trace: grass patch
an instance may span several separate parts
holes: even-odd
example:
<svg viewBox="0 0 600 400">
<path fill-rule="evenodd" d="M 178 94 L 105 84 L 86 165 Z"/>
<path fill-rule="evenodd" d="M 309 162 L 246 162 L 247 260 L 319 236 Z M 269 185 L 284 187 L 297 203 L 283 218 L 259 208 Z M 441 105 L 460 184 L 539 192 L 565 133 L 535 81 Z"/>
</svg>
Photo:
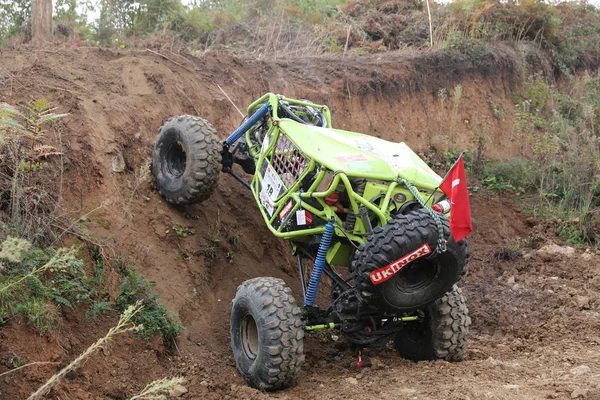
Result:
<svg viewBox="0 0 600 400">
<path fill-rule="evenodd" d="M 20 239 L 10 238 L 0 245 L 0 319 L 0 326 L 13 319 L 25 322 L 40 334 L 47 334 L 58 328 L 66 311 L 84 307 L 86 317 L 95 319 L 103 313 L 114 311 L 124 312 L 129 306 L 140 301 L 144 309 L 135 315 L 134 324 L 144 326 L 138 331 L 141 338 L 148 339 L 155 333 L 161 334 L 164 345 L 171 351 L 174 347 L 174 341 L 182 328 L 176 315 L 168 312 L 164 306 L 160 304 L 151 284 L 133 267 L 124 267 L 125 272 L 116 301 L 111 303 L 108 293 L 102 289 L 102 278 L 104 269 L 108 268 L 99 254 L 91 249 L 92 258 L 95 263 L 90 274 L 85 272 L 85 264 L 75 249 L 63 249 L 31 247 L 29 243 Z"/>
<path fill-rule="evenodd" d="M 600 149 L 596 135 L 600 120 L 599 104 L 600 92 L 600 75 L 585 73 L 573 79 L 565 89 L 560 90 L 537 76 L 528 79 L 518 99 L 516 115 L 515 134 L 528 158 L 515 159 L 504 162 L 488 162 L 483 169 L 482 183 L 492 192 L 512 191 L 518 194 L 525 194 L 528 199 L 528 208 L 536 216 L 555 221 L 556 233 L 572 243 L 597 243 L 600 239 L 598 235 L 600 224 Z"/>
<path fill-rule="evenodd" d="M 123 312 L 129 305 L 134 304 L 138 301 L 141 301 L 144 307 L 142 311 L 134 317 L 133 322 L 136 324 L 145 326 L 139 332 L 140 336 L 145 339 L 149 339 L 154 333 L 160 334 L 164 344 L 170 351 L 174 350 L 175 344 L 175 340 L 183 328 L 179 321 L 177 314 L 173 313 L 169 313 L 165 306 L 159 303 L 157 294 L 152 289 L 153 285 L 144 277 L 138 272 L 136 267 L 128 267 L 125 272 L 125 276 L 120 288 L 120 293 L 116 301 L 116 309 Z"/>
<path fill-rule="evenodd" d="M 90 298 L 92 281 L 88 280 L 83 270 L 84 262 L 77 258 L 75 249 L 59 249 L 49 248 L 44 250 L 34 247 L 20 239 L 9 238 L 1 244 L 0 258 L 3 263 L 0 269 L 0 326 L 12 318 L 25 321 L 36 331 L 41 334 L 45 334 L 55 329 L 61 321 L 61 307 L 73 308 L 73 304 Z M 75 292 L 68 289 L 67 285 L 77 285 L 86 295 L 80 298 L 74 296 Z M 20 247 L 14 244 L 20 240 Z"/>
</svg>

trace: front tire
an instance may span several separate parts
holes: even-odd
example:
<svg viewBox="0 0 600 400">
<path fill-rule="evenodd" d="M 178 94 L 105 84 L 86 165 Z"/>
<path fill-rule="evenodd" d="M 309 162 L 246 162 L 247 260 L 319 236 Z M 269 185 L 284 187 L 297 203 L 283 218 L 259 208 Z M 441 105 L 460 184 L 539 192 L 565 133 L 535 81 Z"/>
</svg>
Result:
<svg viewBox="0 0 600 400">
<path fill-rule="evenodd" d="M 395 347 L 403 358 L 415 361 L 420 361 L 441 359 L 454 362 L 464 360 L 468 342 L 469 327 L 471 323 L 465 298 L 461 289 L 454 285 L 452 289 L 441 298 L 426 307 L 423 311 L 424 317 L 422 321 L 409 323 L 396 334 L 394 341 Z"/>
<path fill-rule="evenodd" d="M 262 277 L 249 280 L 239 286 L 233 304 L 231 316 L 231 344 L 236 365 L 241 375 L 250 386 L 259 390 L 271 391 L 287 388 L 297 380 L 304 359 L 303 348 L 304 327 L 301 317 L 301 309 L 297 306 L 291 291 L 281 279 Z"/>
<path fill-rule="evenodd" d="M 221 155 L 215 130 L 207 120 L 193 116 L 180 116 L 169 119 L 160 129 L 154 145 L 152 156 L 152 172 L 160 193 L 168 202 L 179 205 L 192 204 L 206 200 L 212 193 L 216 187 L 221 166 Z"/>
</svg>

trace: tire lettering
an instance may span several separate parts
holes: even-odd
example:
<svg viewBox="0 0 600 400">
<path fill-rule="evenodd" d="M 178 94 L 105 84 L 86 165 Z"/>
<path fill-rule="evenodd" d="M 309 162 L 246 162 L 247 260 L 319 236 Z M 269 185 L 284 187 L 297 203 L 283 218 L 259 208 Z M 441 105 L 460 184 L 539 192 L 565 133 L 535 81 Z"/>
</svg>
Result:
<svg viewBox="0 0 600 400">
<path fill-rule="evenodd" d="M 405 266 L 416 259 L 417 259 L 431 253 L 431 248 L 428 244 L 424 244 L 424 245 L 420 247 L 412 252 L 394 261 L 386 266 L 371 272 L 370 277 L 371 282 L 375 285 L 380 284 L 388 280 L 398 272 Z"/>
<path fill-rule="evenodd" d="M 371 281 L 375 284 L 380 283 L 378 282 L 382 279 L 381 274 L 380 272 L 373 272 L 371 275 Z"/>
</svg>

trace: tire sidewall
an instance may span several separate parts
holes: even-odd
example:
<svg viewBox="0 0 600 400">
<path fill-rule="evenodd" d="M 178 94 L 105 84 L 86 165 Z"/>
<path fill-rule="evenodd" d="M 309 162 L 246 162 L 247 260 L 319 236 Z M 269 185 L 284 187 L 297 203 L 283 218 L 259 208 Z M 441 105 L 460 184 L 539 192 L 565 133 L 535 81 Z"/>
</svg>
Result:
<svg viewBox="0 0 600 400">
<path fill-rule="evenodd" d="M 394 339 L 395 346 L 402 357 L 414 361 L 421 361 L 441 359 L 448 361 L 460 361 L 464 360 L 468 345 L 469 327 L 471 323 L 465 298 L 461 289 L 455 285 L 443 297 L 430 304 L 422 310 L 423 319 L 418 322 L 416 326 L 407 325 L 398 331 Z M 425 331 L 424 335 L 419 336 L 414 334 Z"/>
<path fill-rule="evenodd" d="M 421 308 L 429 304 L 444 293 L 450 290 L 456 282 L 457 271 L 460 267 L 456 249 L 456 244 L 451 237 L 447 244 L 447 250 L 443 253 L 437 254 L 433 256 L 424 256 L 423 260 L 419 260 L 413 265 L 409 264 L 401 270 L 393 277 L 379 286 L 382 299 L 388 304 L 401 302 L 410 303 L 413 309 Z M 396 292 L 394 286 L 398 280 L 402 279 L 403 273 L 408 272 L 408 268 L 419 268 L 420 263 L 427 262 L 437 264 L 437 271 L 434 280 L 426 287 L 416 293 L 402 295 L 403 300 L 399 300 L 399 296 L 395 296 Z M 410 243 L 410 245 L 398 252 L 398 259 L 420 248 L 425 243 Z M 438 236 L 437 233 L 431 236 L 427 243 L 432 249 L 436 249 Z"/>
<path fill-rule="evenodd" d="M 418 340 L 413 340 L 413 333 L 407 334 L 403 331 L 398 332 L 394 340 L 394 345 L 403 358 L 414 361 L 426 361 L 435 359 L 435 345 L 434 341 L 435 317 L 431 304 L 423 310 L 424 314 L 424 320 L 417 323 L 417 327 L 408 326 L 403 329 L 424 331 L 425 335 L 418 337 Z"/>
<path fill-rule="evenodd" d="M 264 321 L 259 318 L 256 311 L 257 307 L 249 296 L 241 295 L 236 301 L 232 309 L 230 332 L 231 334 L 231 345 L 234 352 L 234 359 L 237 367 L 247 380 L 252 381 L 254 376 L 263 363 L 263 352 L 259 350 L 256 358 L 252 360 L 248 357 L 243 349 L 242 338 L 242 321 L 248 314 L 254 319 L 258 333 L 258 346 L 260 350 L 264 340 L 263 335 L 265 334 Z"/>
<path fill-rule="evenodd" d="M 301 310 L 296 304 L 292 293 L 283 280 L 277 278 L 262 277 L 250 279 L 239 286 L 232 307 L 230 326 L 230 340 L 235 362 L 240 374 L 250 386 L 260 390 L 269 391 L 283 389 L 292 385 L 297 379 L 304 359 L 303 350 L 304 325 L 301 318 Z M 249 343 L 244 340 L 244 321 L 247 315 L 252 317 L 256 326 L 257 342 L 251 347 L 252 355 L 247 353 Z"/>
</svg>

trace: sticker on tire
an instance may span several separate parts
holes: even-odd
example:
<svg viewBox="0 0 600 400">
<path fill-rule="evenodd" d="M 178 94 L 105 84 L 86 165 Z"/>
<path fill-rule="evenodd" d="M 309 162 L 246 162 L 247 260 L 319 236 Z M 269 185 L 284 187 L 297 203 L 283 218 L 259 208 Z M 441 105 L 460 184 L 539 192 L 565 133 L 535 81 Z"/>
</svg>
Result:
<svg viewBox="0 0 600 400">
<path fill-rule="evenodd" d="M 411 262 L 432 252 L 431 247 L 427 244 L 423 245 L 414 251 L 400 258 L 384 267 L 371 272 L 370 277 L 371 282 L 375 285 L 381 284 L 391 278 L 405 266 Z"/>
</svg>

